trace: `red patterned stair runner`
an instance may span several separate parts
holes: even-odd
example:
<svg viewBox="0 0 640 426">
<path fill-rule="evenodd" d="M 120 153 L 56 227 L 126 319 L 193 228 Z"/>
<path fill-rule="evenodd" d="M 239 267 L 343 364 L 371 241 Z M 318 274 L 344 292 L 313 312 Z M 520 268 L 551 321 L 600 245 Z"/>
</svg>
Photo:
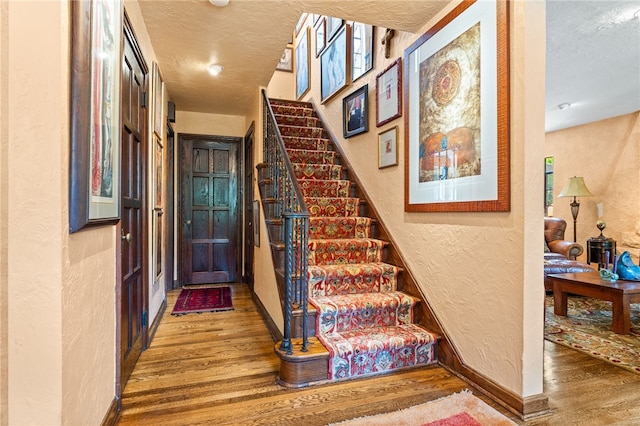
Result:
<svg viewBox="0 0 640 426">
<path fill-rule="evenodd" d="M 328 379 L 342 379 L 386 372 L 398 368 L 435 363 L 436 337 L 411 321 L 417 299 L 396 290 L 400 268 L 383 262 L 383 251 L 386 243 L 371 236 L 372 219 L 359 216 L 360 199 L 350 196 L 351 183 L 343 178 L 342 166 L 336 164 L 336 156 L 310 104 L 272 100 L 271 105 L 311 216 L 309 227 L 309 300 L 317 310 L 316 335 L 330 353 Z"/>
</svg>

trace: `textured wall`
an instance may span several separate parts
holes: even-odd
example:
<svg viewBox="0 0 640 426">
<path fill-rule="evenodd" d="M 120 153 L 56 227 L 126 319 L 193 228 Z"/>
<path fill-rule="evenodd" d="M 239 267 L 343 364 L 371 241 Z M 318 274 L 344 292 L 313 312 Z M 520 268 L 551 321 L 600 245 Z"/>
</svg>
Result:
<svg viewBox="0 0 640 426">
<path fill-rule="evenodd" d="M 8 111 L 8 74 L 7 70 L 8 64 L 8 2 L 0 2 L 0 283 L 8 283 L 8 165 L 8 127 L 7 123 Z M 0 424 L 8 424 L 8 285 L 2 284 L 0 288 Z"/>
<path fill-rule="evenodd" d="M 577 226 L 577 240 L 586 248 L 586 240 L 591 237 L 599 236 L 599 232 L 595 225 L 598 218 L 597 203 L 603 203 L 603 216 L 607 226 L 603 234 L 616 240 L 618 252 L 629 250 L 637 265 L 640 251 L 640 189 L 640 111 L 630 114 L 597 122 L 553 132 L 547 134 L 545 142 L 545 155 L 554 157 L 555 193 L 553 215 L 565 219 L 568 224 L 565 236 L 568 240 L 573 238 L 573 220 L 570 209 L 571 198 L 556 198 L 571 176 L 582 176 L 587 186 L 594 196 L 581 198 Z M 586 262 L 586 253 L 580 257 Z"/>
<path fill-rule="evenodd" d="M 173 129 L 177 133 L 185 133 L 211 135 L 217 135 L 243 137 L 247 130 L 246 121 L 244 116 L 239 116 L 221 115 L 183 111 L 179 110 L 180 106 L 176 105 L 177 110 L 176 115 L 176 122 Z"/>
<path fill-rule="evenodd" d="M 392 41 L 391 57 L 386 60 L 380 39 L 386 29 L 378 27 L 375 48 L 375 69 L 323 104 L 320 109 L 360 178 L 427 298 L 468 365 L 518 395 L 527 396 L 542 393 L 542 336 L 543 320 L 540 311 L 543 301 L 542 280 L 540 262 L 526 259 L 540 259 L 542 251 L 538 243 L 542 228 L 542 218 L 535 206 L 542 204 L 542 176 L 536 164 L 543 160 L 544 120 L 544 99 L 540 87 L 544 87 L 544 41 L 537 35 L 544 32 L 544 7 L 542 3 L 514 2 L 512 6 L 511 77 L 511 183 L 512 207 L 510 213 L 404 213 L 404 134 L 402 117 L 378 129 L 375 123 L 375 76 L 396 59 L 404 56 L 404 50 L 433 25 L 438 19 L 428 23 L 416 33 L 398 32 Z M 368 132 L 346 140 L 342 139 L 342 98 L 368 83 L 370 112 Z M 399 163 L 397 167 L 377 169 L 377 133 L 399 125 Z M 320 80 L 318 59 L 311 55 L 311 91 L 304 97 L 320 102 Z M 311 51 L 315 50 L 315 42 L 311 41 Z"/>
</svg>

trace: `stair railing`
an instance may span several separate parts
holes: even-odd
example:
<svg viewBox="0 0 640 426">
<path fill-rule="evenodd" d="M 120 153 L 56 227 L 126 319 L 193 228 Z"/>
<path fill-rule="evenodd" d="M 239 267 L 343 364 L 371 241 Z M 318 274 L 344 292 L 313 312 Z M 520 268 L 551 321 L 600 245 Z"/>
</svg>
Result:
<svg viewBox="0 0 640 426">
<path fill-rule="evenodd" d="M 307 331 L 308 311 L 308 247 L 309 213 L 295 175 L 294 169 L 289 159 L 285 146 L 266 92 L 262 89 L 263 103 L 263 132 L 264 136 L 263 147 L 263 155 L 270 184 L 265 195 L 274 199 L 274 218 L 283 220 L 284 226 L 284 235 L 281 235 L 284 242 L 285 259 L 284 264 L 284 331 L 280 349 L 291 355 L 293 351 L 292 339 L 293 309 L 302 309 L 302 352 L 306 352 L 308 348 L 308 335 Z"/>
</svg>

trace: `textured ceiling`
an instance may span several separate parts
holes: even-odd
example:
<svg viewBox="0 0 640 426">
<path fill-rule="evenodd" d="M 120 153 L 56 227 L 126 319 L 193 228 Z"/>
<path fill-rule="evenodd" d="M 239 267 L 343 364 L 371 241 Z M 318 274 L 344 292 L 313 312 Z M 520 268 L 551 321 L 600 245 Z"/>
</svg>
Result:
<svg viewBox="0 0 640 426">
<path fill-rule="evenodd" d="M 640 110 L 640 1 L 608 1 L 546 0 L 547 27 L 546 89 L 546 131 L 552 131 L 626 114 Z M 560 110 L 557 106 L 564 103 L 572 104 L 570 108 Z M 634 18 L 636 12 L 639 16 Z"/>
<path fill-rule="evenodd" d="M 250 104 L 259 86 L 266 86 L 301 14 L 306 12 L 339 17 L 415 33 L 447 4 L 448 0 L 233 0 L 225 8 L 213 7 L 208 0 L 141 0 L 139 4 L 166 84 L 173 100 L 179 110 L 232 115 L 247 115 L 252 108 Z M 640 19 L 633 19 L 634 13 L 640 9 L 640 1 L 547 0 L 546 117 L 547 132 L 625 114 L 640 110 Z M 213 61 L 221 64 L 226 68 L 218 78 L 212 78 L 205 69 Z M 573 104 L 571 108 L 560 110 L 556 106 L 563 103 Z"/>
<path fill-rule="evenodd" d="M 296 24 L 303 12 L 334 16 L 395 29 L 415 32 L 443 8 L 449 0 L 430 1 L 418 0 L 316 0 L 297 1 L 273 0 L 231 0 L 228 6 L 221 8 L 213 6 L 206 0 L 155 0 L 139 2 L 163 77 L 172 99 L 180 110 L 232 115 L 246 115 L 250 110 L 258 87 L 268 85 L 277 64 Z M 213 79 L 205 68 L 214 62 L 224 65 L 224 72 Z"/>
</svg>

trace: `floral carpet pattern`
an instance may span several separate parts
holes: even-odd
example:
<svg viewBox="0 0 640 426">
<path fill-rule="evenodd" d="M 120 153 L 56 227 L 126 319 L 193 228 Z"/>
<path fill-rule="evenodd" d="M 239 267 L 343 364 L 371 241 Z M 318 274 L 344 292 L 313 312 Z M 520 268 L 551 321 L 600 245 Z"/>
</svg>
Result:
<svg viewBox="0 0 640 426">
<path fill-rule="evenodd" d="M 612 318 L 611 302 L 604 301 L 591 298 L 572 296 L 568 296 L 568 306 L 567 317 L 557 316 L 553 313 L 553 296 L 547 296 L 546 301 L 545 338 L 550 341 L 572 348 L 628 370 L 640 374 L 640 304 L 631 304 L 630 308 L 631 316 L 631 332 L 627 335 L 622 335 L 615 333 L 611 330 Z"/>
<path fill-rule="evenodd" d="M 272 107 L 292 165 L 310 215 L 309 226 L 309 261 L 308 272 L 309 300 L 317 312 L 316 335 L 330 353 L 328 379 L 343 379 L 386 372 L 398 368 L 432 364 L 435 360 L 437 337 L 413 322 L 413 309 L 420 300 L 397 290 L 398 278 L 402 271 L 396 266 L 384 262 L 386 242 L 375 238 L 372 219 L 362 214 L 361 200 L 352 194 L 354 188 L 338 158 L 338 153 L 332 150 L 321 122 L 315 118 L 313 109 L 305 104 L 272 101 Z"/>
</svg>

